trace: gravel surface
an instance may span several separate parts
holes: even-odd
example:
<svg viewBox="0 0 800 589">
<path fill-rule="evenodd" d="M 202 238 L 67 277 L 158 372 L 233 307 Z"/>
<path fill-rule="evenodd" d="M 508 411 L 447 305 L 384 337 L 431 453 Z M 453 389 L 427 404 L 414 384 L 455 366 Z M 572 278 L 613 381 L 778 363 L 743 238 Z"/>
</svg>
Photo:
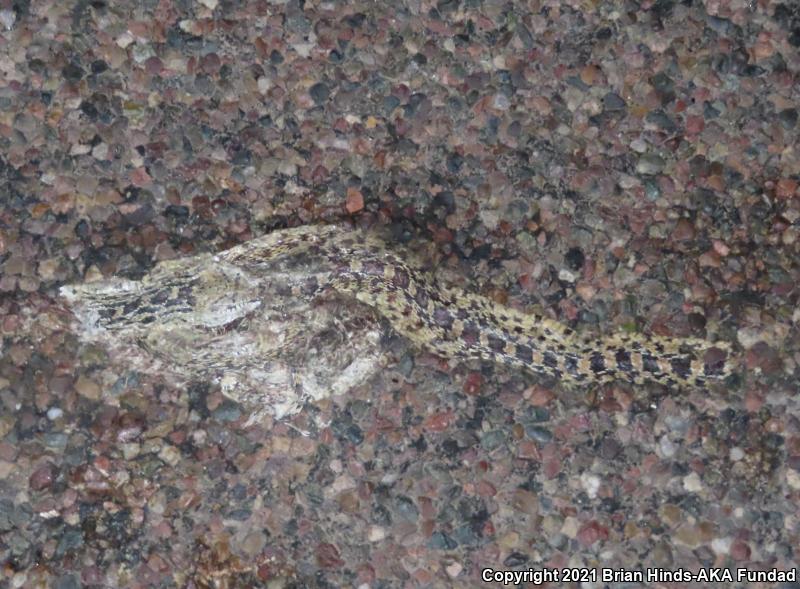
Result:
<svg viewBox="0 0 800 589">
<path fill-rule="evenodd" d="M 0 0 L 0 563 L 0 587 L 84 587 L 481 587 L 481 569 L 516 570 L 574 567 L 698 569 L 703 567 L 796 568 L 800 543 L 800 426 L 798 305 L 800 212 L 799 72 L 800 8 L 796 3 L 645 0 L 641 3 L 465 0 L 382 2 L 183 0 L 37 2 Z M 61 285 L 115 275 L 139 276 L 159 261 L 234 245 L 278 227 L 346 219 L 365 227 L 389 225 L 395 239 L 418 251 L 447 279 L 519 308 L 540 310 L 585 332 L 629 330 L 680 336 L 713 336 L 739 345 L 742 368 L 731 382 L 710 391 L 669 391 L 657 386 L 575 389 L 483 363 L 450 364 L 393 340 L 388 369 L 347 395 L 317 402 L 289 421 L 247 426 L 247 414 L 205 382 L 179 388 L 115 362 L 102 346 L 79 345 L 56 293 Z M 724 584 L 789 589 L 797 583 Z"/>
</svg>

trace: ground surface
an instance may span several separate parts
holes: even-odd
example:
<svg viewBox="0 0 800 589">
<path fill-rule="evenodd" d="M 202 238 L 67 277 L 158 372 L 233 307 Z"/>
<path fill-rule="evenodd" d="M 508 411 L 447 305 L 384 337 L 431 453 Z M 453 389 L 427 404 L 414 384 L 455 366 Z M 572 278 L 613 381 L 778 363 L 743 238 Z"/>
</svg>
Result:
<svg viewBox="0 0 800 589">
<path fill-rule="evenodd" d="M 614 568 L 795 567 L 800 543 L 800 426 L 797 389 L 800 202 L 798 132 L 800 9 L 792 2 L 518 2 L 441 0 L 437 2 L 153 2 L 1 0 L 0 7 L 0 522 L 1 585 L 11 587 L 480 587 L 480 569 L 604 566 Z M 290 422 L 247 427 L 240 408 L 203 383 L 177 388 L 116 363 L 102 347 L 79 346 L 55 298 L 59 285 L 100 276 L 141 273 L 159 260 L 224 248 L 278 226 L 348 219 L 365 226 L 387 225 L 452 280 L 521 308 L 536 308 L 584 330 L 632 329 L 672 335 L 714 335 L 742 346 L 740 377 L 713 392 L 614 387 L 578 391 L 485 364 L 450 365 L 391 340 L 394 360 L 382 374 L 349 395 L 317 403 Z"/>
</svg>

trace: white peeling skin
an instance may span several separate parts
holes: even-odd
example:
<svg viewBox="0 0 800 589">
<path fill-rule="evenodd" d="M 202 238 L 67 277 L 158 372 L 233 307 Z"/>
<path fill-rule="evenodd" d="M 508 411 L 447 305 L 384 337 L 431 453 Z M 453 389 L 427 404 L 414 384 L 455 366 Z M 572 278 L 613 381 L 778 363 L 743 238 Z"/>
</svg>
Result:
<svg viewBox="0 0 800 589">
<path fill-rule="evenodd" d="M 154 292 L 178 292 L 161 287 L 180 280 L 197 262 L 188 260 L 160 264 L 140 281 L 113 278 L 102 281 L 61 287 L 60 294 L 74 314 L 73 327 L 83 342 L 101 343 L 107 349 L 112 363 L 158 377 L 177 385 L 195 381 L 207 381 L 218 385 L 223 395 L 241 404 L 248 414 L 247 425 L 256 424 L 269 419 L 284 419 L 301 411 L 305 403 L 343 394 L 364 383 L 386 364 L 380 343 L 381 332 L 367 307 L 338 299 L 326 300 L 306 299 L 287 293 L 286 285 L 296 278 L 292 271 L 259 272 L 262 279 L 223 262 L 199 272 L 212 287 L 194 291 L 189 311 L 159 315 L 158 320 L 144 326 L 126 317 L 108 322 L 108 308 L 148 307 Z M 107 313 L 104 321 L 100 314 L 101 310 Z"/>
</svg>

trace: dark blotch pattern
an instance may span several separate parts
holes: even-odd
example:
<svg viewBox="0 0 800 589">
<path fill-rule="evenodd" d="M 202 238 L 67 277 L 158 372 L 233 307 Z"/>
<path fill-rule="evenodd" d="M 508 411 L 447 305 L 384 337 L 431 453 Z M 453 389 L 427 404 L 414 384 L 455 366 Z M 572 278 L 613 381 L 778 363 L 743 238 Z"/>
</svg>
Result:
<svg viewBox="0 0 800 589">
<path fill-rule="evenodd" d="M 453 322 L 454 320 L 452 315 L 447 308 L 439 306 L 435 309 L 433 314 L 433 318 L 436 324 L 446 329 L 452 328 Z"/>
<path fill-rule="evenodd" d="M 396 269 L 394 277 L 392 279 L 393 284 L 402 289 L 406 289 L 410 283 L 410 279 L 408 274 L 402 270 Z"/>
<path fill-rule="evenodd" d="M 496 352 L 502 352 L 505 346 L 505 342 L 504 339 L 493 334 L 489 334 L 488 337 L 489 348 Z"/>
<path fill-rule="evenodd" d="M 552 368 L 556 368 L 558 365 L 558 358 L 553 352 L 549 351 L 545 351 L 543 354 L 543 361 L 545 365 Z"/>
<path fill-rule="evenodd" d="M 515 351 L 516 353 L 516 357 L 523 362 L 530 364 L 533 359 L 533 351 L 531 347 L 527 345 L 523 344 L 518 344 Z"/>
<path fill-rule="evenodd" d="M 169 292 L 166 290 L 160 290 L 151 297 L 149 302 L 154 305 L 158 305 L 165 304 L 169 299 Z"/>
<path fill-rule="evenodd" d="M 569 354 L 565 356 L 565 365 L 568 373 L 573 375 L 577 375 L 579 371 L 578 368 L 578 356 L 573 355 Z"/>
<path fill-rule="evenodd" d="M 464 327 L 462 334 L 462 338 L 468 345 L 472 345 L 476 344 L 479 340 L 479 330 L 475 324 L 471 322 L 467 322 Z"/>
<path fill-rule="evenodd" d="M 420 289 L 416 294 L 414 298 L 421 309 L 425 309 L 427 306 L 430 299 L 429 295 L 424 289 Z"/>
<path fill-rule="evenodd" d="M 642 358 L 644 370 L 652 374 L 656 374 L 660 373 L 660 368 L 658 363 L 656 357 L 651 354 L 647 353 L 643 353 Z"/>
<path fill-rule="evenodd" d="M 592 371 L 596 374 L 600 374 L 605 372 L 606 368 L 605 360 L 603 355 L 599 352 L 596 351 L 592 353 L 590 360 L 590 367 Z"/>
<path fill-rule="evenodd" d="M 363 262 L 362 263 L 362 272 L 369 275 L 374 276 L 382 277 L 384 273 L 385 264 L 375 260 L 368 260 Z"/>
<path fill-rule="evenodd" d="M 690 371 L 690 365 L 691 361 L 688 357 L 682 356 L 671 358 L 670 363 L 673 371 L 677 375 L 684 379 L 688 378 Z"/>
<path fill-rule="evenodd" d="M 633 369 L 630 353 L 626 350 L 622 348 L 618 348 L 615 354 L 615 360 L 617 364 L 618 369 L 625 372 L 631 372 Z"/>
</svg>

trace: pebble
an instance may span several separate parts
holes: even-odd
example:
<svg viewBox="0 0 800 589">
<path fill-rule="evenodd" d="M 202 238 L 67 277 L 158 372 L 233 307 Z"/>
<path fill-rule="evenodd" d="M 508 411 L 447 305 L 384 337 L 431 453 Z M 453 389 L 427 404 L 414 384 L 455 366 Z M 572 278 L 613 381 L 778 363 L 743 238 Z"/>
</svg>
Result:
<svg viewBox="0 0 800 589">
<path fill-rule="evenodd" d="M 445 570 L 450 578 L 455 578 L 459 576 L 463 570 L 463 566 L 458 562 L 454 562 L 445 566 Z"/>
<path fill-rule="evenodd" d="M 581 486 L 583 487 L 590 499 L 596 498 L 601 485 L 601 479 L 596 475 L 587 473 L 581 474 Z"/>
<path fill-rule="evenodd" d="M 171 466 L 175 466 L 181 458 L 181 454 L 179 450 L 175 447 L 171 445 L 164 445 L 157 455 L 162 460 L 167 464 Z"/>
<path fill-rule="evenodd" d="M 80 375 L 75 383 L 74 388 L 79 394 L 91 400 L 98 400 L 101 395 L 101 388 L 96 382 L 83 375 Z"/>
<path fill-rule="evenodd" d="M 29 479 L 29 486 L 34 491 L 41 491 L 51 486 L 55 479 L 57 471 L 54 465 L 50 463 L 45 463 L 36 469 L 31 475 Z"/>
<path fill-rule="evenodd" d="M 549 429 L 539 426 L 525 426 L 525 432 L 526 436 L 540 443 L 545 444 L 551 441 L 553 436 L 552 433 Z"/>
<path fill-rule="evenodd" d="M 714 552 L 719 555 L 725 556 L 729 554 L 732 543 L 732 539 L 728 537 L 722 537 L 720 538 L 714 538 L 711 543 L 711 547 Z"/>
<path fill-rule="evenodd" d="M 380 542 L 386 538 L 386 531 L 383 527 L 377 526 L 370 526 L 368 533 L 368 540 L 371 542 Z"/>
<path fill-rule="evenodd" d="M 686 491 L 694 493 L 700 492 L 704 488 L 701 480 L 697 473 L 691 473 L 683 478 L 683 487 Z"/>
<path fill-rule="evenodd" d="M 5 30 L 9 31 L 13 28 L 16 21 L 16 14 L 12 10 L 6 9 L 2 9 L 0 12 L 0 24 L 2 24 Z"/>
<path fill-rule="evenodd" d="M 309 93 L 312 98 L 317 104 L 321 104 L 327 101 L 330 96 L 330 89 L 327 84 L 322 82 L 318 82 L 310 87 Z"/>
<path fill-rule="evenodd" d="M 665 161 L 659 156 L 655 154 L 643 154 L 639 159 L 636 166 L 637 173 L 644 175 L 653 175 L 661 173 L 665 166 Z"/>
<path fill-rule="evenodd" d="M 74 84 L 80 81 L 84 77 L 84 72 L 82 68 L 77 64 L 72 61 L 63 67 L 62 71 L 62 75 L 66 81 Z"/>
<path fill-rule="evenodd" d="M 674 456 L 677 450 L 677 446 L 665 435 L 660 438 L 659 444 L 659 448 L 663 457 L 670 458 Z"/>
</svg>

